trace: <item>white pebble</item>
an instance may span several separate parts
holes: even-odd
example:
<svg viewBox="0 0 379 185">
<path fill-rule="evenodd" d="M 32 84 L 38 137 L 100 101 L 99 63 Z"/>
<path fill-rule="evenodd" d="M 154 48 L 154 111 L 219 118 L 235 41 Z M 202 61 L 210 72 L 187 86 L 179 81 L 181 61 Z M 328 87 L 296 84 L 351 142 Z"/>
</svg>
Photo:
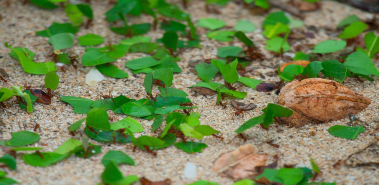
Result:
<svg viewBox="0 0 379 185">
<path fill-rule="evenodd" d="M 105 77 L 94 67 L 93 66 L 87 75 L 85 81 L 85 83 L 89 85 L 89 86 L 93 86 L 97 84 L 96 83 L 105 79 Z"/>
<path fill-rule="evenodd" d="M 188 179 L 192 179 L 196 178 L 197 174 L 196 176 L 196 166 L 193 164 L 188 162 L 188 164 L 187 162 L 184 170 L 184 174 Z"/>
</svg>

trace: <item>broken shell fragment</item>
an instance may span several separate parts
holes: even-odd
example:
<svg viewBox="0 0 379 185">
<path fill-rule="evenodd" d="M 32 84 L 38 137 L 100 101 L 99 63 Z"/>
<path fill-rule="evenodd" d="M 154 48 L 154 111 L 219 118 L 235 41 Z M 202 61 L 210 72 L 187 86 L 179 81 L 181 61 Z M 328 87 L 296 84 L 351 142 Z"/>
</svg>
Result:
<svg viewBox="0 0 379 185">
<path fill-rule="evenodd" d="M 243 179 L 257 176 L 259 173 L 255 167 L 264 166 L 269 156 L 265 154 L 258 154 L 259 149 L 250 144 L 246 145 L 242 146 L 237 150 L 227 153 L 223 154 L 216 160 L 212 169 L 214 172 L 222 174 L 222 175 L 231 177 L 236 180 L 239 179 Z"/>
<path fill-rule="evenodd" d="M 287 118 L 278 118 L 280 122 L 294 126 L 302 126 L 308 123 L 319 123 L 338 120 L 348 117 L 351 114 L 356 114 L 368 106 L 371 102 L 371 100 L 353 91 L 347 87 L 337 82 L 330 80 L 318 78 L 311 78 L 303 80 L 291 82 L 281 89 L 279 100 L 279 104 L 291 109 L 294 111 L 293 115 Z"/>
</svg>

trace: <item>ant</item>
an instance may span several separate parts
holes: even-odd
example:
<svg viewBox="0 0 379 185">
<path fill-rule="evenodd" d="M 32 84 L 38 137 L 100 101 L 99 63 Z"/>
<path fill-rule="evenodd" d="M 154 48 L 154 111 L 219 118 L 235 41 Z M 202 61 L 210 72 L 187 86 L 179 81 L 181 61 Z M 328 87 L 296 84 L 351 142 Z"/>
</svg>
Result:
<svg viewBox="0 0 379 185">
<path fill-rule="evenodd" d="M 211 135 L 214 137 L 220 139 L 223 141 L 224 139 L 224 137 L 214 134 Z"/>
<path fill-rule="evenodd" d="M 242 113 L 245 111 L 255 109 L 257 106 L 254 104 L 253 103 L 247 104 L 240 102 L 239 102 L 232 100 L 231 103 L 232 107 L 236 109 L 236 113 L 235 111 L 234 116 L 239 116 L 241 113 L 243 118 L 243 114 Z"/>
<path fill-rule="evenodd" d="M 69 56 L 70 60 L 70 62 L 74 68 L 75 69 L 77 69 L 77 64 L 79 63 L 77 59 L 77 56 Z"/>
<path fill-rule="evenodd" d="M 151 150 L 149 146 L 144 146 L 144 150 L 145 148 L 147 152 L 151 154 L 155 157 L 157 157 L 157 153 L 155 151 Z"/>
<path fill-rule="evenodd" d="M 111 91 L 109 91 L 108 95 L 104 95 L 101 91 L 100 93 L 100 97 L 104 99 L 112 99 L 113 97 L 111 93 Z"/>
<path fill-rule="evenodd" d="M 225 81 L 224 83 L 226 87 L 230 90 L 236 90 L 236 88 L 232 86 L 232 84 Z"/>
<path fill-rule="evenodd" d="M 147 98 L 153 100 L 154 102 L 158 101 L 156 99 L 159 95 L 158 93 L 155 97 L 151 94 L 153 93 L 147 93 Z"/>
<path fill-rule="evenodd" d="M 262 59 L 263 61 L 265 57 L 264 56 L 261 52 L 259 52 L 257 47 L 253 46 L 254 47 L 249 47 L 245 50 L 241 52 L 244 52 L 250 59 L 255 60 L 259 59 L 261 61 Z"/>
<path fill-rule="evenodd" d="M 244 144 L 247 140 L 247 138 L 241 133 L 240 133 L 235 137 L 237 137 L 241 138 L 244 142 Z"/>
<path fill-rule="evenodd" d="M 38 129 L 40 129 L 40 125 L 37 123 L 36 123 L 33 130 L 34 130 L 35 133 L 37 130 Z"/>
<path fill-rule="evenodd" d="M 219 101 L 217 97 L 216 105 L 219 105 L 223 107 L 223 109 L 226 109 L 226 105 L 222 103 L 222 100 L 226 99 L 224 98 L 226 97 L 222 94 L 221 93 L 221 98 Z"/>
<path fill-rule="evenodd" d="M 177 137 L 181 138 L 182 142 L 185 143 L 187 142 L 184 134 L 180 131 L 174 128 L 170 128 L 168 131 L 168 133 L 172 133 Z"/>
<path fill-rule="evenodd" d="M 161 87 L 165 88 L 165 84 L 162 84 L 164 83 L 160 80 L 154 79 L 153 81 L 153 85 L 154 84 Z"/>
</svg>

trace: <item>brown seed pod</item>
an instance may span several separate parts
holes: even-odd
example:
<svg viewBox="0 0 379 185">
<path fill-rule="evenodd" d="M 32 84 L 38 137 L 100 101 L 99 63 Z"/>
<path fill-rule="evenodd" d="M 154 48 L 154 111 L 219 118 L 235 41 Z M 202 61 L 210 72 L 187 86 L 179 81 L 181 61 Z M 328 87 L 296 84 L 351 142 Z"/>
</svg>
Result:
<svg viewBox="0 0 379 185">
<path fill-rule="evenodd" d="M 371 100 L 353 91 L 347 87 L 337 82 L 330 80 L 318 78 L 311 78 L 303 80 L 291 82 L 281 89 L 281 92 L 279 98 L 279 103 L 284 106 L 293 110 L 294 111 L 293 115 L 287 118 L 279 118 L 280 122 L 294 126 L 302 126 L 308 123 L 319 123 L 338 120 L 348 117 L 351 114 L 356 114 L 368 106 L 371 102 Z"/>
</svg>

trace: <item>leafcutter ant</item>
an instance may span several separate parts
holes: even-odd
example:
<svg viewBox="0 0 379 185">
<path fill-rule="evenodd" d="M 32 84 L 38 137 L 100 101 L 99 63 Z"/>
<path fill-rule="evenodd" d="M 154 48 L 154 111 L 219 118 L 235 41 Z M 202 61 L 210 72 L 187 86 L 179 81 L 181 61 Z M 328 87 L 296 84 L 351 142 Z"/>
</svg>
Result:
<svg viewBox="0 0 379 185">
<path fill-rule="evenodd" d="M 214 134 L 211 135 L 214 137 L 220 139 L 223 141 L 224 139 L 224 137 Z"/>
<path fill-rule="evenodd" d="M 155 151 L 151 150 L 149 146 L 144 146 L 144 150 L 145 148 L 147 152 L 151 154 L 155 157 L 157 157 L 157 153 Z"/>
<path fill-rule="evenodd" d="M 38 129 L 40 129 L 40 125 L 37 123 L 36 123 L 33 130 L 34 130 L 35 133 L 37 130 Z"/>
<path fill-rule="evenodd" d="M 4 78 L 8 78 L 9 76 L 9 74 L 2 68 L 0 68 L 0 80 L 5 81 L 3 82 L 7 82 L 8 81 Z"/>
<path fill-rule="evenodd" d="M 236 90 L 236 88 L 232 86 L 232 84 L 225 81 L 224 83 L 225 87 L 226 87 L 231 90 Z"/>
<path fill-rule="evenodd" d="M 232 100 L 231 103 L 232 107 L 236 109 L 236 113 L 235 111 L 234 116 L 237 116 L 241 114 L 243 115 L 242 113 L 245 111 L 255 109 L 257 106 L 254 104 L 253 103 L 247 104 L 240 102 L 239 102 Z"/>
<path fill-rule="evenodd" d="M 244 141 L 244 144 L 247 140 L 247 138 L 241 133 L 240 133 L 235 137 L 238 137 Z"/>
<path fill-rule="evenodd" d="M 70 62 L 74 68 L 75 69 L 77 69 L 77 64 L 79 63 L 76 56 L 69 56 L 70 60 Z"/>
<path fill-rule="evenodd" d="M 172 133 L 177 137 L 181 138 L 182 142 L 185 143 L 186 143 L 186 139 L 184 134 L 180 131 L 174 128 L 170 128 L 168 131 L 168 133 Z"/>
<path fill-rule="evenodd" d="M 165 88 L 165 84 L 162 84 L 164 83 L 160 80 L 154 79 L 153 81 L 153 85 L 154 84 L 161 87 Z"/>
<path fill-rule="evenodd" d="M 111 93 L 111 91 L 109 91 L 107 96 L 106 94 L 104 95 L 101 91 L 100 93 L 100 97 L 104 99 L 112 99 L 113 97 Z"/>
</svg>

